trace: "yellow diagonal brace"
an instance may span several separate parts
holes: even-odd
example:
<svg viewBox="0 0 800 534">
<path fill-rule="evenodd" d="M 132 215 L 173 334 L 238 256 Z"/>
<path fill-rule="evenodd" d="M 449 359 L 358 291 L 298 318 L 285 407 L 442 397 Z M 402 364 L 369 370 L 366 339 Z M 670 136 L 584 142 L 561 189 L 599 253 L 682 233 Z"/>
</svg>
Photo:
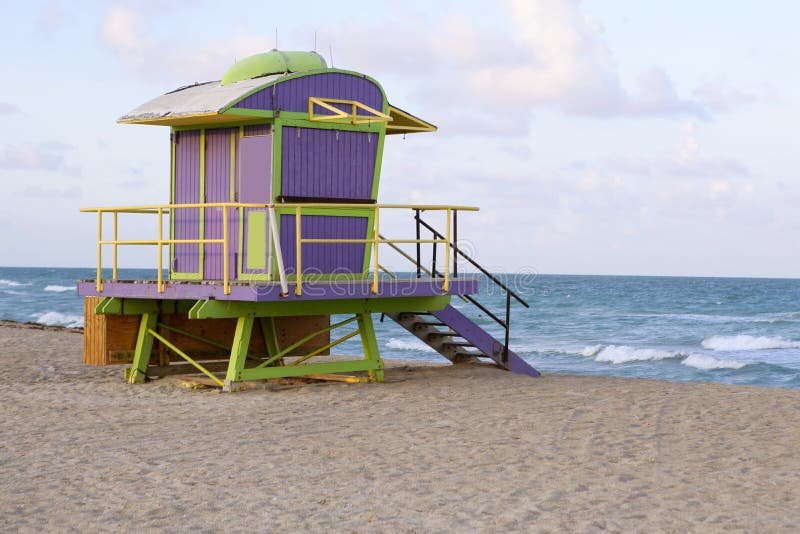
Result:
<svg viewBox="0 0 800 534">
<path fill-rule="evenodd" d="M 359 330 L 356 330 L 335 341 L 317 349 L 306 355 L 290 363 L 289 366 L 295 366 L 308 359 L 319 354 L 324 351 L 337 345 L 359 334 Z"/>
<path fill-rule="evenodd" d="M 260 364 L 255 368 L 262 368 L 267 366 L 276 360 L 283 357 L 293 350 L 299 347 L 310 340 L 324 333 L 332 330 L 338 327 L 348 324 L 357 320 L 357 317 L 352 317 L 329 326 L 308 335 L 302 338 L 296 342 Z"/>
<path fill-rule="evenodd" d="M 218 378 L 178 348 L 173 344 L 153 330 L 149 328 L 148 333 L 158 340 L 177 354 L 195 367 L 201 372 L 211 379 L 221 387 L 224 386 L 223 381 Z"/>
</svg>

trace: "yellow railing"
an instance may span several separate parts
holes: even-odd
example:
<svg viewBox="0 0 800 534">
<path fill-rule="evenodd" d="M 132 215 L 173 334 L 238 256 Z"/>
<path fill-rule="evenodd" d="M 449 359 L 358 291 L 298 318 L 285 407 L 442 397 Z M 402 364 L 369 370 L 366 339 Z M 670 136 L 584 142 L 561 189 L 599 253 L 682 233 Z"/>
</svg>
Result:
<svg viewBox="0 0 800 534">
<path fill-rule="evenodd" d="M 381 112 L 358 101 L 341 99 L 314 97 L 309 97 L 308 102 L 308 110 L 309 120 L 313 121 L 336 122 L 346 122 L 353 125 L 392 121 L 391 117 Z M 316 105 L 330 112 L 329 114 L 315 114 L 314 111 Z M 350 113 L 336 107 L 337 103 L 339 105 L 345 105 L 350 107 Z M 369 115 L 359 114 L 359 110 L 366 111 Z"/>
<path fill-rule="evenodd" d="M 157 291 L 165 291 L 163 276 L 163 247 L 181 244 L 196 244 L 200 247 L 206 244 L 223 244 L 223 292 L 230 295 L 231 285 L 229 258 L 230 243 L 228 215 L 230 209 L 242 210 L 254 208 L 267 210 L 269 221 L 268 230 L 277 266 L 282 295 L 288 294 L 288 286 L 276 221 L 275 209 L 293 209 L 295 218 L 295 249 L 296 253 L 295 294 L 301 296 L 303 280 L 302 244 L 372 244 L 371 292 L 378 293 L 379 271 L 384 269 L 379 263 L 379 245 L 386 244 L 397 250 L 397 244 L 443 244 L 445 249 L 442 288 L 443 292 L 449 290 L 452 247 L 451 230 L 453 214 L 459 211 L 479 211 L 477 207 L 436 205 L 308 203 L 258 204 L 225 202 L 221 203 L 170 204 L 123 207 L 84 208 L 79 211 L 97 213 L 98 220 L 97 239 L 97 268 L 96 288 L 98 292 L 103 292 L 102 269 L 103 246 L 113 246 L 112 280 L 118 280 L 118 247 L 124 245 L 149 245 L 157 247 Z M 372 236 L 364 239 L 339 239 L 303 238 L 301 224 L 304 209 L 357 210 L 371 210 L 373 214 Z M 384 239 L 380 233 L 380 212 L 384 209 L 405 209 L 419 211 L 444 211 L 446 216 L 444 239 Z M 202 209 L 207 208 L 222 208 L 223 238 L 165 239 L 163 235 L 163 217 L 181 209 Z M 119 217 L 121 213 L 132 214 L 156 214 L 158 218 L 157 240 L 119 240 Z M 113 239 L 103 239 L 103 214 L 113 214 Z M 201 264 L 198 271 L 202 272 Z"/>
</svg>

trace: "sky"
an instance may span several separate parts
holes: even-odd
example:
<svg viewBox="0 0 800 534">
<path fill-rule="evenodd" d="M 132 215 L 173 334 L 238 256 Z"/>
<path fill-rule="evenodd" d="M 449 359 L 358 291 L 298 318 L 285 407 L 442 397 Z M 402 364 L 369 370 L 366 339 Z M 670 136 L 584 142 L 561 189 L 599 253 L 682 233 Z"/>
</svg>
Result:
<svg viewBox="0 0 800 534">
<path fill-rule="evenodd" d="M 389 137 L 385 146 L 379 201 L 385 203 L 441 203 L 480 206 L 481 210 L 459 218 L 459 243 L 494 271 L 581 274 L 800 277 L 800 151 L 797 143 L 800 120 L 800 37 L 796 29 L 800 6 L 797 2 L 715 0 L 662 2 L 578 0 L 321 2 L 225 2 L 143 0 L 136 2 L 15 2 L 6 8 L 0 60 L 0 180 L 4 191 L 0 222 L 0 266 L 93 266 L 95 259 L 96 218 L 78 211 L 81 207 L 167 203 L 169 199 L 169 128 L 115 123 L 117 118 L 147 100 L 188 83 L 218 79 L 235 60 L 274 48 L 319 51 L 332 65 L 370 74 L 382 84 L 391 103 L 439 126 L 439 132 Z M 155 253 L 139 250 L 123 254 L 124 266 L 151 267 Z M 398 238 L 414 237 L 411 223 L 391 219 L 384 232 Z"/>
</svg>

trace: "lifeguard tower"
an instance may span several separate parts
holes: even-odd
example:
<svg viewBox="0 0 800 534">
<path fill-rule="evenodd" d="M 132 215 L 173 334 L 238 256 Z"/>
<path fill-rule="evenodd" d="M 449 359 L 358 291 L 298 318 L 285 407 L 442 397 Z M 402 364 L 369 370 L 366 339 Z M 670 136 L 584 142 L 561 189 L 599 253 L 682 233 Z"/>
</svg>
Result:
<svg viewBox="0 0 800 534">
<path fill-rule="evenodd" d="M 330 68 L 316 52 L 287 52 L 275 50 L 237 61 L 220 80 L 181 87 L 144 104 L 120 118 L 119 123 L 170 126 L 170 203 L 156 205 L 82 209 L 97 214 L 97 279 L 78 281 L 78 293 L 86 298 L 85 362 L 99 364 L 130 363 L 125 376 L 132 383 L 167 374 L 202 373 L 229 392 L 240 388 L 243 381 L 298 376 L 328 377 L 349 380 L 383 380 L 383 369 L 371 314 L 388 316 L 453 363 L 488 358 L 502 368 L 532 376 L 540 374 L 508 348 L 511 302 L 527 303 L 458 248 L 458 212 L 478 210 L 463 206 L 378 204 L 382 154 L 387 135 L 436 131 L 433 125 L 391 105 L 379 83 L 362 73 Z M 117 266 L 120 247 L 153 246 L 156 274 L 152 280 L 122 280 Z M 505 312 L 492 312 L 476 300 L 480 279 L 458 274 L 458 257 L 473 265 L 506 293 Z M 474 305 L 503 328 L 505 339 L 497 340 L 449 303 L 454 296 Z M 391 238 L 382 234 L 380 221 L 386 212 L 399 210 L 409 213 L 409 235 Z M 142 217 L 156 217 L 155 234 L 135 239 L 120 239 L 121 226 Z M 354 359 L 324 357 L 333 346 L 359 335 L 365 357 Z M 384 249 L 409 260 L 410 275 L 403 277 L 384 269 L 379 261 Z M 352 324 L 355 329 L 331 341 L 331 332 Z M 438 229 L 426 215 L 436 215 L 442 224 Z M 331 325 L 331 315 L 347 316 Z M 423 248 L 431 247 L 423 266 Z"/>
</svg>

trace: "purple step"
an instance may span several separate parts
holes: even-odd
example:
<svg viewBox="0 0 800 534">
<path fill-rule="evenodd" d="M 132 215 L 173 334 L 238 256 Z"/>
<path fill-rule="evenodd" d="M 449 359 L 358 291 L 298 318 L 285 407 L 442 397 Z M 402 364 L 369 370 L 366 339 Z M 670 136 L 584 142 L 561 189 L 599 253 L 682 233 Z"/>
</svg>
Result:
<svg viewBox="0 0 800 534">
<path fill-rule="evenodd" d="M 541 376 L 538 371 L 509 349 L 507 365 L 503 365 L 502 359 L 503 355 L 503 344 L 452 306 L 448 304 L 443 310 L 431 312 L 438 320 L 447 325 L 479 350 L 491 358 L 500 365 L 515 373 L 536 377 Z"/>
</svg>

